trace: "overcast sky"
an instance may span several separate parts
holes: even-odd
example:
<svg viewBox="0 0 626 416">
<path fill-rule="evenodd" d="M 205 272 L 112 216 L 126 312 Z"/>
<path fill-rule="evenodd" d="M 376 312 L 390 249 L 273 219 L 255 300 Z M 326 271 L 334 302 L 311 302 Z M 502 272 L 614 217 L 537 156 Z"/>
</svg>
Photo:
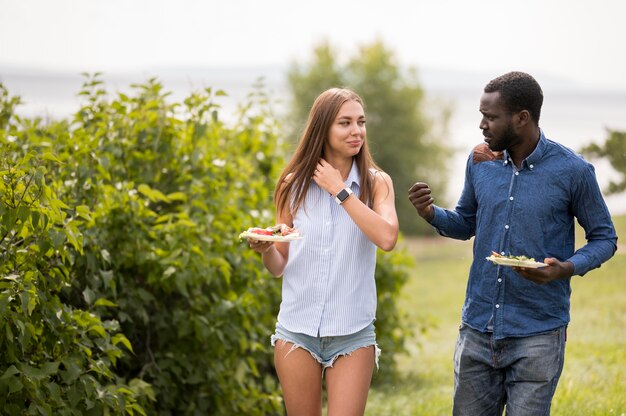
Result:
<svg viewBox="0 0 626 416">
<path fill-rule="evenodd" d="M 0 65 L 28 66 L 46 69 L 81 71 L 129 71 L 168 67 L 281 66 L 309 57 L 313 46 L 322 39 L 327 39 L 347 56 L 353 56 L 361 45 L 380 39 L 395 52 L 401 64 L 417 67 L 487 71 L 496 75 L 509 70 L 520 70 L 562 77 L 589 87 L 626 89 L 626 1 L 622 0 L 401 0 L 319 0 L 303 2 L 292 0 L 0 0 Z"/>
</svg>

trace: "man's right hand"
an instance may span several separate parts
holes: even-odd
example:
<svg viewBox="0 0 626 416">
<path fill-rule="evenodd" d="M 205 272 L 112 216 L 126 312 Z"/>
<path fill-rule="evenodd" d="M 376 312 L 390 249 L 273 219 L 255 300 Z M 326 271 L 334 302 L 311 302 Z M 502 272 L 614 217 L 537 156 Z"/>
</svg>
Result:
<svg viewBox="0 0 626 416">
<path fill-rule="evenodd" d="M 408 191 L 410 201 L 417 210 L 418 214 L 427 221 L 430 222 L 434 217 L 434 211 L 433 204 L 434 200 L 431 195 L 431 190 L 427 183 L 417 182 Z"/>
</svg>

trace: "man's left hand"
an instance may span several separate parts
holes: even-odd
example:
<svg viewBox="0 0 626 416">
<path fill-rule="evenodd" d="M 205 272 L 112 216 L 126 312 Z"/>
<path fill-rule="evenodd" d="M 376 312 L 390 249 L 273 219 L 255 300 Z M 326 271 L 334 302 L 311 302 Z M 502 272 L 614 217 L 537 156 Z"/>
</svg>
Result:
<svg viewBox="0 0 626 416">
<path fill-rule="evenodd" d="M 544 261 L 548 266 L 534 269 L 521 267 L 512 267 L 518 274 L 527 279 L 532 281 L 537 284 L 544 284 L 554 280 L 564 279 L 572 276 L 574 272 L 574 267 L 573 263 L 567 261 L 561 262 L 555 258 L 546 258 Z"/>
</svg>

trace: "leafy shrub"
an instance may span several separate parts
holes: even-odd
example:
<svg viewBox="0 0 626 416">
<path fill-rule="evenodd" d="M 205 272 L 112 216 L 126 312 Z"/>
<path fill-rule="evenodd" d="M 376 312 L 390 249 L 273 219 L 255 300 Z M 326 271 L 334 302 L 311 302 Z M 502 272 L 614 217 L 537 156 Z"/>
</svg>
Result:
<svg viewBox="0 0 626 416">
<path fill-rule="evenodd" d="M 269 341 L 280 300 L 280 280 L 268 278 L 258 255 L 236 239 L 239 232 L 252 224 L 273 223 L 272 191 L 283 162 L 284 150 L 269 100 L 261 87 L 254 90 L 229 124 L 220 119 L 218 99 L 224 93 L 210 88 L 192 94 L 182 103 L 168 103 L 168 94 L 156 79 L 134 87 L 134 95 L 119 94 L 111 100 L 97 74 L 87 77 L 80 94 L 85 101 L 73 119 L 48 123 L 16 116 L 13 108 L 20 102 L 4 91 L 0 105 L 0 143 L 6 151 L 2 166 L 2 254 L 0 297 L 0 373 L 0 400 L 18 411 L 47 414 L 88 414 L 127 413 L 175 415 L 283 414 L 282 400 L 274 372 Z M 379 341 L 392 368 L 393 353 L 402 351 L 405 333 L 396 315 L 394 299 L 407 277 L 402 270 L 403 253 L 390 253 L 379 258 Z M 22 195 L 22 205 L 13 207 L 14 195 Z M 18 392 L 12 383 L 19 379 L 23 386 Z"/>
<path fill-rule="evenodd" d="M 8 117 L 1 122 L 0 139 L 4 151 L 0 165 L 0 414 L 75 415 L 106 414 L 112 413 L 145 414 L 137 402 L 138 397 L 151 394 L 149 387 L 139 380 L 132 380 L 128 386 L 113 372 L 116 363 L 123 353 L 123 347 L 131 351 L 131 344 L 121 332 L 118 321 L 100 316 L 93 310 L 75 308 L 63 302 L 60 295 L 64 287 L 69 286 L 76 258 L 82 254 L 82 235 L 79 229 L 91 221 L 89 208 L 77 206 L 72 216 L 70 207 L 60 200 L 47 181 L 48 172 L 44 162 L 58 163 L 50 153 L 41 153 L 38 158 L 30 152 L 20 156 L 14 139 L 22 134 L 11 126 Z M 97 300 L 95 307 L 107 303 Z M 5 111 L 7 101 L 2 101 Z"/>
</svg>

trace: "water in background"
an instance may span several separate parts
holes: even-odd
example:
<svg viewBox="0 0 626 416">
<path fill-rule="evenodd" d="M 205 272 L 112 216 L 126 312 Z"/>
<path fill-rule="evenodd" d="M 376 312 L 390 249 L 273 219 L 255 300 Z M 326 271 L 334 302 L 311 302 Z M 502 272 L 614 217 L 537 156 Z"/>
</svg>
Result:
<svg viewBox="0 0 626 416">
<path fill-rule="evenodd" d="M 607 129 L 626 131 L 626 91 L 601 91 L 583 88 L 565 81 L 537 76 L 543 88 L 545 97 L 540 124 L 547 137 L 577 151 L 591 142 L 602 143 L 607 137 Z M 171 91 L 171 99 L 180 102 L 193 91 L 207 87 L 226 90 L 228 97 L 219 97 L 223 117 L 228 118 L 251 91 L 253 83 L 261 78 L 276 104 L 275 108 L 278 114 L 284 111 L 288 103 L 288 91 L 286 85 L 284 69 L 275 67 L 263 68 L 231 68 L 182 70 L 166 69 L 133 73 L 111 73 L 102 75 L 111 96 L 118 92 L 129 92 L 132 83 L 144 83 L 151 77 L 155 77 L 164 84 L 166 90 Z M 447 193 L 444 197 L 452 207 L 462 190 L 465 161 L 468 153 L 475 145 L 482 142 L 482 135 L 478 127 L 480 116 L 478 108 L 482 88 L 493 75 L 456 71 L 422 70 L 419 75 L 429 103 L 426 107 L 437 114 L 441 105 L 450 105 L 453 111 L 448 128 L 448 140 L 455 150 L 448 167 L 450 180 Z M 63 118 L 71 115 L 78 110 L 81 101 L 77 95 L 85 78 L 79 74 L 0 67 L 0 80 L 8 89 L 11 94 L 21 96 L 24 102 L 17 112 L 24 116 L 40 116 L 46 118 Z M 606 161 L 593 161 L 599 182 L 603 188 L 612 180 L 618 180 L 619 176 Z M 626 214 L 626 193 L 605 198 L 612 214 Z"/>
</svg>

